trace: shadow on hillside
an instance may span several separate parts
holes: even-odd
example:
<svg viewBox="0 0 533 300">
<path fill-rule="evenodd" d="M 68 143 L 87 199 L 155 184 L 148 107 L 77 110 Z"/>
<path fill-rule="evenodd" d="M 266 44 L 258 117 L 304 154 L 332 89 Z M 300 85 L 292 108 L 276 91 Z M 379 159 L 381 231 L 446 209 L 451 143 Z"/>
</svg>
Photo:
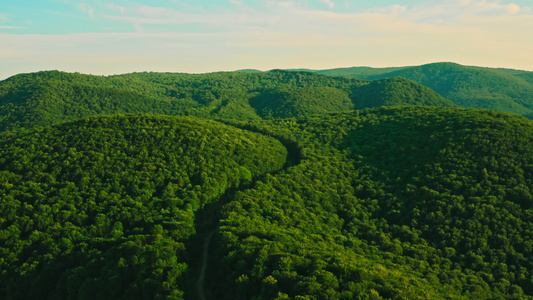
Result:
<svg viewBox="0 0 533 300">
<path fill-rule="evenodd" d="M 361 124 L 362 128 L 351 130 L 341 143 L 341 149 L 348 150 L 354 160 L 362 165 L 366 165 L 375 169 L 381 179 L 395 180 L 399 177 L 406 178 L 416 176 L 423 166 L 434 163 L 441 150 L 447 146 L 449 136 L 443 134 L 442 128 L 435 126 L 419 126 L 413 118 L 404 120 L 391 120 L 375 124 L 368 122 Z"/>
</svg>

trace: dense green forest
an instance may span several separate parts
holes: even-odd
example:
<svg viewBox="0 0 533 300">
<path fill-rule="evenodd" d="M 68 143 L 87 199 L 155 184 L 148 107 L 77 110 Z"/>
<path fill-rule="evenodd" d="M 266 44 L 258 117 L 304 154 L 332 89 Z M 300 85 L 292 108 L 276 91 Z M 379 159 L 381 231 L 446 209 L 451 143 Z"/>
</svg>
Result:
<svg viewBox="0 0 533 300">
<path fill-rule="evenodd" d="M 378 80 L 372 82 L 366 85 L 359 87 L 353 94 L 356 109 L 360 109 L 384 106 L 416 105 L 419 106 L 455 106 L 455 104 L 449 100 L 442 97 L 429 88 L 422 86 L 404 78 L 397 77 Z M 410 88 L 405 88 L 406 85 Z"/>
<path fill-rule="evenodd" d="M 217 270 L 232 269 L 232 277 L 215 288 L 228 299 L 270 298 L 313 299 L 372 299 L 376 298 L 409 299 L 421 298 L 524 299 L 533 296 L 533 278 L 531 260 L 533 253 L 533 217 L 531 188 L 533 184 L 533 124 L 526 119 L 492 111 L 433 108 L 408 107 L 404 108 L 384 108 L 367 111 L 250 124 L 252 129 L 300 141 L 302 160 L 300 164 L 240 194 L 226 206 L 221 223 L 220 243 L 226 246 L 218 252 L 221 263 Z"/>
<path fill-rule="evenodd" d="M 103 77 L 52 71 L 18 75 L 0 82 L 0 299 L 205 299 L 245 299 L 533 299 L 533 121 L 518 115 L 494 110 L 459 108 L 462 104 L 436 86 L 429 88 L 407 78 L 385 76 L 399 71 L 447 87 L 455 93 L 474 94 L 473 83 L 479 86 L 479 99 L 491 95 L 500 110 L 509 98 L 502 78 L 520 78 L 514 95 L 527 103 L 525 84 L 531 81 L 531 73 L 517 70 L 476 68 L 446 63 L 415 68 L 357 69 L 362 79 L 355 79 L 354 69 L 343 69 L 334 77 L 307 71 L 244 71 L 206 74 L 140 73 Z"/>
<path fill-rule="evenodd" d="M 449 99 L 459 106 L 471 108 L 485 108 L 518 114 L 530 117 L 533 116 L 533 72 L 508 69 L 488 68 L 467 66 L 451 63 L 434 63 L 420 66 L 392 68 L 379 68 L 359 67 L 312 71 L 318 74 L 333 76 L 342 76 L 348 78 L 357 78 L 367 80 L 376 80 L 385 78 L 402 77 L 407 78 L 432 89 L 444 97 Z"/>
<path fill-rule="evenodd" d="M 219 118 L 249 120 L 277 117 L 297 117 L 319 113 L 346 111 L 356 108 L 374 107 L 384 105 L 451 105 L 450 101 L 441 97 L 431 90 L 407 80 L 382 81 L 378 84 L 355 79 L 338 78 L 306 72 L 294 72 L 275 70 L 270 72 L 260 73 L 244 73 L 234 72 L 203 74 L 138 73 L 107 77 L 68 73 L 53 71 L 18 75 L 0 82 L 0 131 L 49 125 L 92 115 L 123 113 L 150 113 L 172 115 L 185 115 L 206 118 Z M 387 101 L 382 98 L 386 93 Z"/>
<path fill-rule="evenodd" d="M 285 147 L 275 139 L 216 123 L 187 118 L 172 118 L 160 116 L 112 116 L 93 118 L 25 132 L 0 136 L 0 262 L 0 298 L 5 299 L 146 299 L 182 298 L 188 270 L 186 247 L 187 240 L 195 233 L 195 213 L 204 206 L 216 201 L 229 189 L 250 184 L 254 176 L 279 169 L 284 165 L 287 153 Z"/>
</svg>

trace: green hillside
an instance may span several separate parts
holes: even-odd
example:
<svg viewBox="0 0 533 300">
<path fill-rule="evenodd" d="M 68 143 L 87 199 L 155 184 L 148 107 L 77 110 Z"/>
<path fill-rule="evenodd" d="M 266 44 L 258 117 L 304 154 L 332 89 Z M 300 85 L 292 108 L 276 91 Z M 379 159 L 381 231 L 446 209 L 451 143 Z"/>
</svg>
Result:
<svg viewBox="0 0 533 300">
<path fill-rule="evenodd" d="M 0 299 L 192 299 L 264 299 L 533 299 L 533 120 L 497 110 L 505 110 L 531 117 L 531 71 L 469 67 L 444 63 L 413 67 L 380 69 L 354 68 L 331 70 L 340 78 L 306 71 L 232 72 L 204 74 L 138 73 L 104 77 L 53 71 L 18 75 L 0 82 Z M 496 110 L 460 108 L 456 106 L 488 106 Z M 371 80 L 348 78 L 356 73 Z"/>
<path fill-rule="evenodd" d="M 304 116 L 323 113 L 348 111 L 354 109 L 354 105 L 347 92 L 337 89 L 329 87 L 309 87 L 305 88 L 299 87 L 289 87 L 286 86 L 263 92 L 250 100 L 250 104 L 261 118 L 267 119 L 274 118 L 284 118 Z"/>
<path fill-rule="evenodd" d="M 517 76 L 527 81 L 532 84 L 533 84 L 533 72 L 530 72 L 526 73 L 518 74 Z"/>
<path fill-rule="evenodd" d="M 405 68 L 410 68 L 408 67 L 395 67 L 383 68 L 361 67 L 350 67 L 346 68 L 339 68 L 323 70 L 309 70 L 309 71 L 324 75 L 331 76 L 341 76 L 351 78 L 355 78 L 367 80 L 371 80 L 377 75 L 385 74 L 396 71 L 401 70 Z"/>
<path fill-rule="evenodd" d="M 533 197 L 530 190 L 533 185 L 533 123 L 525 118 L 491 111 L 444 108 L 409 107 L 380 109 L 312 117 L 302 120 L 255 123 L 255 129 L 298 141 L 302 155 L 301 163 L 276 176 L 272 176 L 236 197 L 225 209 L 220 228 L 218 258 L 221 263 L 213 268 L 211 281 L 217 299 L 382 299 L 531 299 L 533 295 L 533 247 Z"/>
<path fill-rule="evenodd" d="M 533 299 L 533 122 L 522 117 L 493 111 L 437 107 L 403 106 L 314 115 L 303 118 L 216 122 L 187 117 L 123 115 L 93 117 L 43 128 L 0 134 L 0 298 L 5 299 L 197 299 L 198 268 L 208 270 L 200 288 L 208 299 Z M 201 255 L 211 233 L 213 237 L 206 261 Z"/>
<path fill-rule="evenodd" d="M 377 80 L 353 90 L 352 93 L 356 109 L 370 108 L 374 107 L 387 106 L 414 105 L 429 106 L 456 106 L 453 102 L 437 94 L 431 89 L 404 78 L 398 77 L 386 79 Z"/>
<path fill-rule="evenodd" d="M 201 208 L 217 201 L 227 190 L 250 184 L 254 176 L 279 169 L 285 162 L 287 151 L 278 140 L 216 123 L 190 118 L 176 118 L 161 116 L 113 116 L 92 118 L 17 134 L 0 135 L 0 299 L 181 299 L 190 276 L 187 248 L 189 238 L 196 233 L 195 214 Z"/>
<path fill-rule="evenodd" d="M 377 103 L 373 103 L 373 99 L 365 99 L 365 105 L 359 104 L 358 87 L 370 84 L 370 81 L 320 75 L 308 72 L 294 72 L 275 70 L 270 72 L 254 73 L 233 72 L 202 74 L 155 73 L 138 73 L 106 77 L 66 73 L 54 71 L 18 75 L 0 82 L 0 131 L 44 126 L 92 115 L 123 113 L 150 113 L 172 115 L 186 115 L 213 119 L 218 118 L 244 120 L 251 120 L 275 117 L 299 117 L 317 113 L 336 112 L 350 110 L 354 107 L 366 107 L 383 105 L 383 99 L 376 99 Z M 398 81 L 393 86 L 399 92 L 389 93 L 394 99 L 388 102 L 398 105 L 406 104 L 433 105 L 440 105 L 436 93 L 426 92 L 422 95 L 418 91 L 424 88 L 407 81 Z M 385 85 L 372 86 L 373 91 L 378 88 L 391 89 Z M 415 99 L 411 95 L 418 95 Z"/>
<path fill-rule="evenodd" d="M 376 80 L 385 78 L 404 77 L 435 90 L 439 94 L 460 106 L 471 108 L 481 108 L 490 109 L 522 115 L 533 115 L 533 72 L 517 70 L 464 66 L 452 63 L 434 63 L 420 66 L 393 68 L 376 68 L 360 67 L 315 71 L 320 74 L 335 76 L 343 76 L 349 78 L 358 78 L 368 80 Z"/>
</svg>

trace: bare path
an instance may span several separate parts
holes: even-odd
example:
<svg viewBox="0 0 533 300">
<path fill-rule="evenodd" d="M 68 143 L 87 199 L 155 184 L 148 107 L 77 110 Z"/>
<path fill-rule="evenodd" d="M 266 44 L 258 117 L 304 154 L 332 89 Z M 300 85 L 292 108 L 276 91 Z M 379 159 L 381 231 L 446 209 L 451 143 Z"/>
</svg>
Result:
<svg viewBox="0 0 533 300">
<path fill-rule="evenodd" d="M 208 264 L 208 253 L 210 241 L 212 237 L 217 230 L 218 229 L 215 229 L 209 232 L 208 232 L 204 240 L 203 252 L 202 263 L 200 274 L 198 279 L 197 286 L 199 298 L 201 300 L 206 300 L 204 288 L 204 279 Z"/>
</svg>

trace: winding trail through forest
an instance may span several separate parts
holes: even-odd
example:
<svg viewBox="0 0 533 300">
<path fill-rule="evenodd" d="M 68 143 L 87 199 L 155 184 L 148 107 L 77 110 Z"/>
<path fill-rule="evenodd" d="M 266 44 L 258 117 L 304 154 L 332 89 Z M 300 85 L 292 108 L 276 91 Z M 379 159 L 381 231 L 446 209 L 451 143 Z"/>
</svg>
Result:
<svg viewBox="0 0 533 300">
<path fill-rule="evenodd" d="M 206 300 L 204 288 L 204 281 L 206 270 L 208 266 L 208 253 L 210 241 L 214 234 L 218 229 L 215 229 L 209 232 L 208 232 L 204 240 L 203 246 L 203 250 L 202 263 L 201 269 L 197 284 L 198 293 L 200 300 Z"/>
<path fill-rule="evenodd" d="M 211 240 L 214 235 L 218 230 L 218 220 L 212 215 L 203 221 L 203 226 L 208 226 L 208 224 L 216 224 L 216 228 L 204 233 L 203 244 L 203 252 L 200 270 L 197 283 L 198 298 L 201 300 L 206 300 L 205 278 L 207 270 L 209 267 L 208 261 L 209 255 L 209 248 Z M 258 180 L 265 177 L 268 174 L 273 175 L 286 170 L 290 167 L 299 164 L 301 159 L 301 152 L 296 142 L 282 139 L 278 137 L 272 136 L 282 143 L 287 150 L 287 157 L 284 166 L 280 169 L 274 172 L 259 175 L 253 178 L 252 183 L 246 187 L 239 189 L 241 191 L 252 188 Z M 249 128 L 244 128 L 226 123 L 225 124 L 242 129 L 265 135 L 268 135 L 258 130 L 253 130 Z M 229 190 L 225 192 L 232 196 L 235 194 L 236 190 L 231 191 Z M 227 194 L 220 198 L 228 198 L 228 194 Z"/>
</svg>

